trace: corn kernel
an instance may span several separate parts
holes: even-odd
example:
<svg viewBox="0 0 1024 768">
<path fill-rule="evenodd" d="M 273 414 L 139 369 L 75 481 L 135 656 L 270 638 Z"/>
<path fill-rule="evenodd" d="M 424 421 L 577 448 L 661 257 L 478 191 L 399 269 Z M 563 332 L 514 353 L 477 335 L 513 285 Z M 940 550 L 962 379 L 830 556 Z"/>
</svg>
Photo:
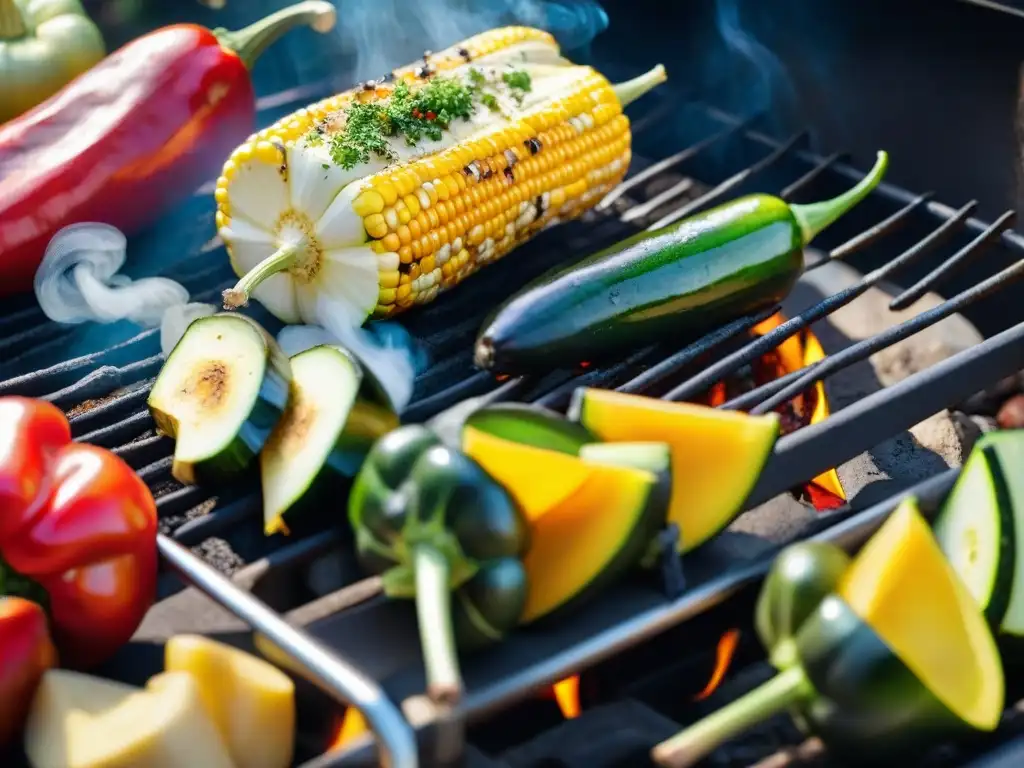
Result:
<svg viewBox="0 0 1024 768">
<path fill-rule="evenodd" d="M 393 206 L 398 199 L 398 191 L 393 183 L 387 180 L 381 179 L 375 185 L 376 192 L 380 195 L 383 201 L 384 205 Z"/>
<path fill-rule="evenodd" d="M 381 288 L 378 297 L 378 304 L 382 304 L 385 305 L 394 303 L 396 295 L 396 288 Z"/>
<path fill-rule="evenodd" d="M 371 216 L 384 210 L 384 199 L 376 189 L 367 189 L 364 193 L 360 193 L 358 197 L 352 201 L 352 209 L 357 215 L 362 217 Z"/>
<path fill-rule="evenodd" d="M 403 202 L 413 217 L 417 216 L 420 212 L 421 208 L 419 201 L 415 195 L 410 194 L 403 197 Z"/>
<path fill-rule="evenodd" d="M 228 216 L 222 211 L 217 211 L 215 217 L 215 224 L 218 230 L 227 226 L 230 222 Z"/>
<path fill-rule="evenodd" d="M 367 232 L 371 237 L 379 239 L 385 236 L 388 232 L 388 226 L 384 217 L 380 214 L 373 214 L 364 218 L 364 225 Z"/>
</svg>

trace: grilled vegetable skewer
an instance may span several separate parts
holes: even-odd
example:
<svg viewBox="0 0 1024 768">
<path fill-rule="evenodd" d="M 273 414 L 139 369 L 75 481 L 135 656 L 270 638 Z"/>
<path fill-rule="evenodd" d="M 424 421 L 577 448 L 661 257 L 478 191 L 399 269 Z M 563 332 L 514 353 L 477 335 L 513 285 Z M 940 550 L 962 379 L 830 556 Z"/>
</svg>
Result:
<svg viewBox="0 0 1024 768">
<path fill-rule="evenodd" d="M 662 66 L 615 88 L 596 70 L 564 60 L 552 36 L 539 30 L 513 26 L 486 32 L 394 73 L 394 82 L 375 81 L 300 110 L 257 134 L 231 155 L 216 186 L 218 227 L 240 280 L 224 297 L 227 309 L 244 305 L 252 295 L 283 321 L 328 324 L 327 317 L 358 326 L 370 315 L 388 316 L 431 299 L 552 223 L 579 215 L 619 182 L 629 166 L 631 137 L 623 107 L 666 79 Z"/>
<path fill-rule="evenodd" d="M 436 701 L 451 705 L 461 696 L 461 684 L 455 645 L 467 648 L 496 642 L 519 623 L 527 598 L 527 579 L 521 559 L 528 545 L 527 525 L 509 495 L 473 461 L 455 449 L 443 445 L 435 435 L 422 426 L 412 425 L 393 431 L 376 443 L 364 463 L 349 498 L 349 515 L 361 560 L 368 571 L 382 574 L 385 593 L 392 597 L 415 598 L 429 694 Z"/>
<path fill-rule="evenodd" d="M 948 738 L 951 727 L 991 731 L 998 723 L 1004 706 L 1004 679 L 999 653 L 980 610 L 943 555 L 912 498 L 894 512 L 837 580 L 833 554 L 826 555 L 833 565 L 818 569 L 819 583 L 807 582 L 798 587 L 786 573 L 787 560 L 780 561 L 766 584 L 762 603 L 780 603 L 802 591 L 801 605 L 795 610 L 804 617 L 783 654 L 779 644 L 771 651 L 781 673 L 758 688 L 655 747 L 652 757 L 657 764 L 674 768 L 693 765 L 730 737 L 781 710 L 793 708 L 804 726 L 817 733 L 826 744 L 870 765 L 887 764 L 902 752 L 918 747 L 938 734 Z M 766 646 L 782 638 L 763 622 L 758 623 Z M 812 591 L 822 596 L 818 604 L 808 611 Z"/>
<path fill-rule="evenodd" d="M 656 232 L 639 234 L 570 266 L 540 277 L 495 311 L 484 324 L 477 339 L 475 359 L 478 366 L 500 373 L 516 374 L 600 358 L 685 333 L 700 332 L 730 320 L 770 308 L 787 295 L 803 270 L 802 249 L 820 232 L 861 201 L 881 180 L 887 168 L 887 154 L 880 151 L 874 168 L 856 186 L 832 200 L 808 205 L 791 205 L 769 194 L 743 197 Z"/>
</svg>

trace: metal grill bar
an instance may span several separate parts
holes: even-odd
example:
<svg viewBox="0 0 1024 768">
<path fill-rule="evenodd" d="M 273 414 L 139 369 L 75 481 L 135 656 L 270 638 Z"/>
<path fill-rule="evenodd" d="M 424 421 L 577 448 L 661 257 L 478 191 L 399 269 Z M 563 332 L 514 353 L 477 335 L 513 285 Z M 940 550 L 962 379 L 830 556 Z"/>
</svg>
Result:
<svg viewBox="0 0 1024 768">
<path fill-rule="evenodd" d="M 608 208 L 628 191 L 666 171 L 685 162 L 711 146 L 736 134 L 756 119 L 756 117 L 735 124 L 703 140 L 664 159 L 653 164 L 642 171 L 633 175 L 606 195 L 594 209 L 601 211 Z"/>
<path fill-rule="evenodd" d="M 767 466 L 747 501 L 747 508 L 757 505 L 843 462 L 900 431 L 909 427 L 980 390 L 979 382 L 996 382 L 1024 368 L 1024 322 L 929 368 L 864 398 L 832 415 L 823 422 L 805 427 L 779 441 Z"/>
<path fill-rule="evenodd" d="M 855 236 L 829 253 L 829 259 L 825 260 L 814 266 L 820 266 L 834 259 L 842 259 L 859 251 L 873 244 L 879 239 L 901 227 L 909 219 L 911 214 L 919 210 L 928 203 L 934 193 L 928 192 L 913 199 L 902 208 L 874 226 Z"/>
<path fill-rule="evenodd" d="M 1006 229 L 1011 225 L 1016 215 L 1014 211 L 1006 211 L 991 225 L 974 240 L 963 248 L 918 282 L 893 299 L 890 304 L 890 310 L 901 310 L 911 305 L 953 272 L 985 246 L 993 241 Z"/>
<path fill-rule="evenodd" d="M 648 370 L 616 388 L 619 392 L 636 393 L 644 391 L 657 382 L 690 364 L 703 354 L 714 349 L 724 342 L 750 330 L 777 313 L 779 307 L 774 307 L 758 314 L 740 318 L 709 333 L 697 341 L 662 361 Z"/>
<path fill-rule="evenodd" d="M 913 318 L 872 337 L 849 347 L 825 359 L 804 375 L 778 393 L 770 397 L 752 410 L 752 414 L 764 414 L 803 392 L 816 382 L 833 373 L 860 361 L 865 360 L 873 354 L 915 334 L 956 313 L 970 304 L 995 292 L 1024 275 L 1024 259 L 1014 265 L 935 307 L 919 314 Z"/>
<path fill-rule="evenodd" d="M 382 755 L 382 765 L 388 768 L 415 768 L 419 762 L 415 736 L 410 726 L 376 683 L 346 662 L 337 654 L 288 624 L 275 612 L 246 592 L 235 587 L 229 580 L 176 543 L 161 534 L 158 538 L 158 548 L 165 561 L 186 580 L 214 599 L 280 648 L 284 649 L 308 679 L 337 701 L 357 707 L 378 737 Z"/>
<path fill-rule="evenodd" d="M 691 215 L 704 208 L 709 204 L 719 199 L 751 178 L 769 167 L 803 142 L 807 141 L 809 134 L 806 130 L 794 135 L 768 155 L 759 161 L 722 182 L 698 198 L 658 220 L 647 228 L 647 231 L 655 231 Z"/>
<path fill-rule="evenodd" d="M 784 200 L 789 201 L 796 193 L 806 186 L 808 186 L 824 172 L 836 163 L 848 159 L 848 153 L 842 152 L 840 153 L 835 153 L 821 160 L 818 164 L 798 179 L 786 187 L 780 192 L 779 197 Z"/>
<path fill-rule="evenodd" d="M 542 663 L 522 670 L 517 674 L 483 690 L 469 691 L 459 708 L 469 722 L 491 714 L 531 691 L 599 662 L 708 610 L 763 579 L 775 558 L 773 552 L 743 567 L 716 577 L 690 589 L 676 600 L 653 608 L 597 634 L 583 642 L 563 649 Z M 852 516 L 847 512 L 834 513 L 841 521 L 811 538 L 821 541 L 831 542 L 850 550 L 858 548 L 907 497 L 916 497 L 923 515 L 933 516 L 960 473 L 958 469 L 951 469 Z"/>
</svg>

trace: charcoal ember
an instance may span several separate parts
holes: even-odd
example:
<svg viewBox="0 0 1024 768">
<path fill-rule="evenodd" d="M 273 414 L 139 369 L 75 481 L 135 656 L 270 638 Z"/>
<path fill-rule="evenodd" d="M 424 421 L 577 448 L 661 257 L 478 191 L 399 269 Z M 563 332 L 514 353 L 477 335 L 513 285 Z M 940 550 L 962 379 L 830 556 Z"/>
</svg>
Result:
<svg viewBox="0 0 1024 768">
<path fill-rule="evenodd" d="M 1024 371 L 1003 379 L 995 385 L 968 398 L 959 408 L 967 413 L 991 416 L 995 416 L 1002 405 L 1009 399 L 1018 394 L 1024 393 Z"/>
<path fill-rule="evenodd" d="M 1015 395 L 1005 402 L 998 412 L 996 419 L 1000 428 L 1005 429 L 1017 429 L 1024 428 L 1024 395 Z"/>
</svg>

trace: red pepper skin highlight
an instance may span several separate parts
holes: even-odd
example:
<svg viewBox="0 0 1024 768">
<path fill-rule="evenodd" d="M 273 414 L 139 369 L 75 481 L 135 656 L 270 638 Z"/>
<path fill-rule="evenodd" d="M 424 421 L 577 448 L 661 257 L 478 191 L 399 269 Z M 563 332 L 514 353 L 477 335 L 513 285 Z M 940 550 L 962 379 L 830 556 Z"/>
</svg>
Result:
<svg viewBox="0 0 1024 768">
<path fill-rule="evenodd" d="M 46 615 L 38 604 L 20 598 L 0 596 L 0 748 L 8 745 L 20 735 L 34 694 L 43 673 L 57 664 L 57 654 L 49 634 Z"/>
<path fill-rule="evenodd" d="M 69 425 L 60 410 L 48 403 L 17 397 L 0 398 L 0 594 L 21 596 L 41 602 L 49 614 L 52 634 L 65 666 L 88 667 L 102 662 L 129 640 L 155 598 L 157 567 L 157 516 L 155 503 L 146 485 L 119 457 L 99 447 L 71 442 Z"/>
<path fill-rule="evenodd" d="M 333 7 L 323 2 L 305 2 L 283 10 L 237 33 L 214 32 L 193 24 L 170 25 L 128 43 L 37 107 L 0 127 L 0 297 L 29 290 L 51 236 L 65 226 L 79 222 L 104 222 L 130 234 L 140 231 L 215 175 L 232 150 L 253 131 L 255 123 L 255 96 L 248 68 L 265 47 L 296 24 L 311 23 L 323 31 L 333 24 Z"/>
</svg>

